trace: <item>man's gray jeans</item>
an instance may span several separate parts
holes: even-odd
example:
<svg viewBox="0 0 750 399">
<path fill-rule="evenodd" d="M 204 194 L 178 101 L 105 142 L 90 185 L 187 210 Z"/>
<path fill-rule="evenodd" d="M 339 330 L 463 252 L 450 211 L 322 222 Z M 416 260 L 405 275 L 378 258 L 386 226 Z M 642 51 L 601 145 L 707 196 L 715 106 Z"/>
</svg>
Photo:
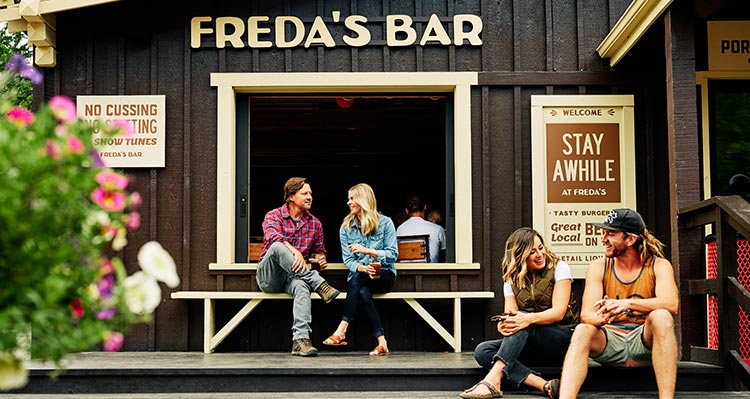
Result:
<svg viewBox="0 0 750 399">
<path fill-rule="evenodd" d="M 302 273 L 295 273 L 292 269 L 294 257 L 291 251 L 283 243 L 275 242 L 268 249 L 258 266 L 256 277 L 257 282 L 262 292 L 275 293 L 287 293 L 293 296 L 293 321 L 292 332 L 294 340 L 301 338 L 309 338 L 311 330 L 310 324 L 312 320 L 311 309 L 311 291 L 315 291 L 325 280 L 314 270 L 305 269 Z"/>
</svg>

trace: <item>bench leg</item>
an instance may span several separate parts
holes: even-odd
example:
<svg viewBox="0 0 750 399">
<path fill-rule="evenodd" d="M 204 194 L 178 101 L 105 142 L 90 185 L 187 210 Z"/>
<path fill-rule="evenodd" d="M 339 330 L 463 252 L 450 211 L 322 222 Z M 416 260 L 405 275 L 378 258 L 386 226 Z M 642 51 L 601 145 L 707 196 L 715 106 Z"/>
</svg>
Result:
<svg viewBox="0 0 750 399">
<path fill-rule="evenodd" d="M 230 320 L 221 329 L 218 333 L 215 334 L 214 301 L 210 299 L 204 299 L 204 353 L 212 353 L 217 346 L 252 312 L 263 299 L 252 299 Z"/>
<path fill-rule="evenodd" d="M 404 298 L 405 301 L 450 345 L 454 348 L 454 352 L 460 352 L 461 347 L 460 342 L 455 339 L 440 323 L 413 298 Z M 458 337 L 460 337 L 460 314 L 458 314 L 458 323 L 457 325 L 454 317 L 454 328 L 458 325 L 458 329 L 455 330 Z M 455 299 L 459 301 L 461 299 Z M 458 306 L 459 310 L 460 306 Z"/>
<path fill-rule="evenodd" d="M 213 350 L 221 342 L 225 339 L 227 335 L 235 329 L 257 306 L 264 299 L 252 299 L 229 321 L 227 323 L 213 338 L 211 341 L 211 349 Z"/>
<path fill-rule="evenodd" d="M 207 298 L 204 301 L 204 340 L 203 338 L 204 353 L 211 353 L 213 348 L 211 346 L 211 340 L 214 335 L 214 300 Z"/>
<path fill-rule="evenodd" d="M 461 324 L 462 320 L 461 313 L 461 298 L 454 298 L 454 337 L 455 343 L 454 348 L 454 352 L 461 352 L 462 348 L 462 332 Z"/>
</svg>

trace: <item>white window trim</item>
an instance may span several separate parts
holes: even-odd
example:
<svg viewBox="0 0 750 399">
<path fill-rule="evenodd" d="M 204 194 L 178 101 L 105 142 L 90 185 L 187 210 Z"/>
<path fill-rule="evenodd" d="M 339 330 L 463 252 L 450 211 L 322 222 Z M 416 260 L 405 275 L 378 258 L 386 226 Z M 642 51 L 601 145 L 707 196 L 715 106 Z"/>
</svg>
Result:
<svg viewBox="0 0 750 399">
<path fill-rule="evenodd" d="M 454 103 L 454 160 L 456 263 L 463 264 L 472 263 L 471 106 L 471 85 L 478 85 L 478 72 L 407 72 L 403 73 L 211 73 L 211 86 L 217 87 L 217 190 L 216 263 L 210 266 L 229 267 L 240 263 L 234 261 L 235 251 L 235 207 L 236 192 L 235 188 L 236 164 L 236 93 L 311 93 L 360 92 L 367 93 L 386 92 L 393 93 L 438 92 L 453 93 Z"/>
<path fill-rule="evenodd" d="M 703 164 L 703 199 L 707 199 L 711 197 L 711 159 L 710 136 L 710 123 L 709 94 L 709 89 L 710 81 L 729 80 L 750 80 L 750 71 L 700 71 L 696 73 L 696 85 L 700 87 L 701 105 L 701 140 Z M 711 226 L 707 225 L 710 234 Z"/>
</svg>

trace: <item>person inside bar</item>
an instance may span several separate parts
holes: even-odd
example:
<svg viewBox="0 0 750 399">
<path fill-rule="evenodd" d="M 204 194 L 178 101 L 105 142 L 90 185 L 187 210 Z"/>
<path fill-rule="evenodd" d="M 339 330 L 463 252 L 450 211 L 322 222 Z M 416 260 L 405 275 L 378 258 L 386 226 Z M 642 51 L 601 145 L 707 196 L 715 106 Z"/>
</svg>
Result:
<svg viewBox="0 0 750 399">
<path fill-rule="evenodd" d="M 533 229 L 524 227 L 516 230 L 508 237 L 502 262 L 504 302 L 504 313 L 493 317 L 491 321 L 497 321 L 497 329 L 504 338 L 480 343 L 474 353 L 476 361 L 489 372 L 480 382 L 460 393 L 461 398 L 502 398 L 501 383 L 503 376 L 518 387 L 525 385 L 536 389 L 547 395 L 557 388 L 523 363 L 531 362 L 540 366 L 561 366 L 575 326 L 578 322 L 579 313 L 572 293 L 572 274 L 569 266 L 546 246 L 541 235 Z"/>
<path fill-rule="evenodd" d="M 317 356 L 318 350 L 311 343 L 309 338 L 311 330 L 311 290 L 315 291 L 328 304 L 339 295 L 339 291 L 327 283 L 318 271 L 307 268 L 307 259 L 316 260 L 322 271 L 327 265 L 322 224 L 310 211 L 312 200 L 312 191 L 308 179 L 301 177 L 292 177 L 284 184 L 284 196 L 285 204 L 268 212 L 263 220 L 263 247 L 259 258 L 256 279 L 259 287 L 263 292 L 286 293 L 294 297 L 293 307 L 292 346 L 292 355 L 305 356 Z"/>
<path fill-rule="evenodd" d="M 445 229 L 439 225 L 424 219 L 427 207 L 418 194 L 412 193 L 407 196 L 405 206 L 405 210 L 408 215 L 408 219 L 401 224 L 396 231 L 397 237 L 411 236 L 416 235 L 429 235 L 429 254 L 431 263 L 445 262 L 446 242 L 446 236 Z"/>
<path fill-rule="evenodd" d="M 373 190 L 368 184 L 361 183 L 352 187 L 348 192 L 348 205 L 351 211 L 344 219 L 339 233 L 343 260 L 349 270 L 347 295 L 342 319 L 336 331 L 322 343 L 326 345 L 335 346 L 347 345 L 345 338 L 348 327 L 353 320 L 360 302 L 364 312 L 370 323 L 377 345 L 368 355 L 373 356 L 382 356 L 390 353 L 378 312 L 373 302 L 372 293 L 389 293 L 394 287 L 397 274 L 394 264 L 398 257 L 396 233 L 393 222 L 389 217 L 378 212 L 376 199 Z"/>
</svg>

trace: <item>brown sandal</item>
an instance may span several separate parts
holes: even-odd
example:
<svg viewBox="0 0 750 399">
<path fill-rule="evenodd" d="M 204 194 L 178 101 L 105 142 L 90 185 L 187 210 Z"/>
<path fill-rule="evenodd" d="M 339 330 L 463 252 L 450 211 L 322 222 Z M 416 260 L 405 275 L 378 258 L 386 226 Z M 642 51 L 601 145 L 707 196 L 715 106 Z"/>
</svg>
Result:
<svg viewBox="0 0 750 399">
<path fill-rule="evenodd" d="M 321 343 L 325 344 L 323 345 L 334 346 L 346 346 L 348 343 L 341 337 L 335 334 L 333 334 Z"/>
<path fill-rule="evenodd" d="M 370 356 L 382 356 L 389 355 L 390 353 L 387 349 L 380 345 L 378 345 L 370 352 L 369 353 Z"/>
<path fill-rule="evenodd" d="M 550 398 L 554 399 L 558 399 L 559 397 L 559 390 L 560 380 L 558 379 L 553 379 L 551 380 L 550 380 L 544 384 L 543 389 L 544 393 L 548 395 Z"/>
<path fill-rule="evenodd" d="M 503 392 L 494 386 L 486 380 L 482 380 L 470 388 L 459 394 L 460 397 L 466 399 L 482 399 L 503 398 Z M 473 392 L 479 385 L 483 385 L 487 387 L 490 393 L 484 394 L 477 394 Z"/>
</svg>

